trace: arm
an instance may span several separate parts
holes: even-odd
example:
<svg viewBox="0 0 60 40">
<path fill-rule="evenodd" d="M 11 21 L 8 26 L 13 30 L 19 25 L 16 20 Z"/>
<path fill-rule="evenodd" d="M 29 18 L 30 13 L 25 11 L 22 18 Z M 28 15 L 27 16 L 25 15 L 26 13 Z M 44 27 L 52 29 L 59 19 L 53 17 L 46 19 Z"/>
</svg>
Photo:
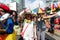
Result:
<svg viewBox="0 0 60 40">
<path fill-rule="evenodd" d="M 36 24 L 34 24 L 34 35 L 36 35 Z"/>
<path fill-rule="evenodd" d="M 25 10 L 21 11 L 23 12 L 20 12 L 18 16 L 22 16 L 24 14 Z"/>
<path fill-rule="evenodd" d="M 44 19 L 51 18 L 57 15 L 58 14 L 52 14 L 54 15 L 44 16 L 43 17 Z"/>
<path fill-rule="evenodd" d="M 24 10 L 18 14 L 18 20 L 20 23 L 23 19 L 24 21 L 25 10 Z"/>
<path fill-rule="evenodd" d="M 37 40 L 36 28 L 36 23 L 34 23 L 34 39 Z"/>
<path fill-rule="evenodd" d="M 13 19 L 8 19 L 7 21 L 8 25 L 8 29 L 7 27 L 6 31 L 9 35 L 10 34 L 15 30 L 13 30 L 14 24 L 12 20 Z"/>
<path fill-rule="evenodd" d="M 31 10 L 27 8 L 18 14 L 20 15 L 18 16 L 23 16 L 21 15 L 25 14 L 25 12 L 31 12 Z"/>
<path fill-rule="evenodd" d="M 23 28 L 23 24 L 22 22 L 20 26 L 21 31 L 21 33 Z"/>
</svg>

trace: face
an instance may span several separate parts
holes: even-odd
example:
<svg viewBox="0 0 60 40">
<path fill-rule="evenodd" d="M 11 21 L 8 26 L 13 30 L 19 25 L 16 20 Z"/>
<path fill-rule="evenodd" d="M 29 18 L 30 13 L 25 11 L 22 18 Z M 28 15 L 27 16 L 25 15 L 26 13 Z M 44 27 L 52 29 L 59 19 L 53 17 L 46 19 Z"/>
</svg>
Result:
<svg viewBox="0 0 60 40">
<path fill-rule="evenodd" d="M 41 16 L 46 16 L 46 13 L 45 13 Z"/>
<path fill-rule="evenodd" d="M 26 19 L 30 20 L 32 16 L 30 15 L 32 14 L 27 14 L 26 17 Z"/>
<path fill-rule="evenodd" d="M 5 12 L 1 7 L 0 9 L 0 14 L 3 15 L 5 14 Z"/>
<path fill-rule="evenodd" d="M 37 18 L 40 18 L 40 14 L 39 15 L 38 13 Z"/>
<path fill-rule="evenodd" d="M 15 12 L 14 11 L 12 15 L 15 16 L 16 16 Z"/>
<path fill-rule="evenodd" d="M 34 16 L 33 21 L 36 22 L 36 17 L 35 18 Z"/>
</svg>

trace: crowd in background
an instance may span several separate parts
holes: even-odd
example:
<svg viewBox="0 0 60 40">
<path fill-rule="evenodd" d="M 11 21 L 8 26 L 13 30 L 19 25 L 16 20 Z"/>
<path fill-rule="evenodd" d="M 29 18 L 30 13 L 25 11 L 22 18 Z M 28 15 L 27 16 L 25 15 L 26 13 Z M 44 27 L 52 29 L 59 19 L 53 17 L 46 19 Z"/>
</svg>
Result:
<svg viewBox="0 0 60 40">
<path fill-rule="evenodd" d="M 9 7 L 4 4 L 0 4 L 0 40 L 16 40 L 16 30 L 15 30 L 16 29 L 20 32 L 18 32 L 19 34 L 19 36 L 22 36 L 18 39 L 20 40 L 24 40 L 22 39 L 27 40 L 41 40 L 39 39 L 44 40 L 45 40 L 45 32 L 47 31 L 45 31 L 47 27 L 46 28 L 47 25 L 50 26 L 48 32 L 52 33 L 53 35 L 54 33 L 54 27 L 55 25 L 59 25 L 60 23 L 60 18 L 58 15 L 57 17 L 57 12 L 56 11 L 52 11 L 52 14 L 48 15 L 47 14 L 45 11 L 45 9 L 43 12 L 43 9 L 42 11 L 40 7 L 40 12 L 36 13 L 37 14 L 31 13 L 33 12 L 29 9 L 25 9 L 21 12 L 18 14 L 17 11 L 12 10 L 11 11 Z M 20 27 L 16 27 L 14 26 L 17 25 Z M 14 29 L 14 28 L 14 27 L 16 28 Z M 58 19 L 59 19 L 59 20 L 58 21 Z M 50 20 L 50 21 L 49 22 L 49 20 Z M 48 21 L 48 22 L 47 23 L 47 21 Z M 19 29 L 20 30 L 18 30 L 18 29 Z M 21 38 L 22 37 L 24 38 Z"/>
</svg>

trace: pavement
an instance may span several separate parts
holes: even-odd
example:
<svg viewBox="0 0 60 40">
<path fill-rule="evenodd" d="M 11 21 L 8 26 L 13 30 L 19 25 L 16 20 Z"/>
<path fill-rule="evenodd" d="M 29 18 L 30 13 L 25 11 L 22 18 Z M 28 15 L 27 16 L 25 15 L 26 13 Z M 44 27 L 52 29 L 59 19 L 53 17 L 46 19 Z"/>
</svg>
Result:
<svg viewBox="0 0 60 40">
<path fill-rule="evenodd" d="M 55 30 L 54 34 L 52 34 L 48 32 L 47 31 L 46 29 L 46 38 L 49 40 L 60 40 L 60 32 L 56 30 Z"/>
<path fill-rule="evenodd" d="M 54 35 L 53 35 L 47 31 L 49 30 L 47 28 L 46 30 L 46 40 L 60 40 L 60 30 L 55 30 Z M 16 35 L 16 39 L 17 38 L 16 40 L 17 40 L 20 38 L 20 35 Z"/>
</svg>

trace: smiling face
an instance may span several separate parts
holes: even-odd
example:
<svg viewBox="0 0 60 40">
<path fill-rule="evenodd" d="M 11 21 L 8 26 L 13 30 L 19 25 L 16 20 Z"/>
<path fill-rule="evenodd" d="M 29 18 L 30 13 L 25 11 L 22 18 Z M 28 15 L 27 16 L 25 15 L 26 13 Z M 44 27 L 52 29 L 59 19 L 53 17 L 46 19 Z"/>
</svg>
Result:
<svg viewBox="0 0 60 40">
<path fill-rule="evenodd" d="M 31 20 L 32 18 L 31 14 L 26 14 L 26 19 Z"/>
</svg>

